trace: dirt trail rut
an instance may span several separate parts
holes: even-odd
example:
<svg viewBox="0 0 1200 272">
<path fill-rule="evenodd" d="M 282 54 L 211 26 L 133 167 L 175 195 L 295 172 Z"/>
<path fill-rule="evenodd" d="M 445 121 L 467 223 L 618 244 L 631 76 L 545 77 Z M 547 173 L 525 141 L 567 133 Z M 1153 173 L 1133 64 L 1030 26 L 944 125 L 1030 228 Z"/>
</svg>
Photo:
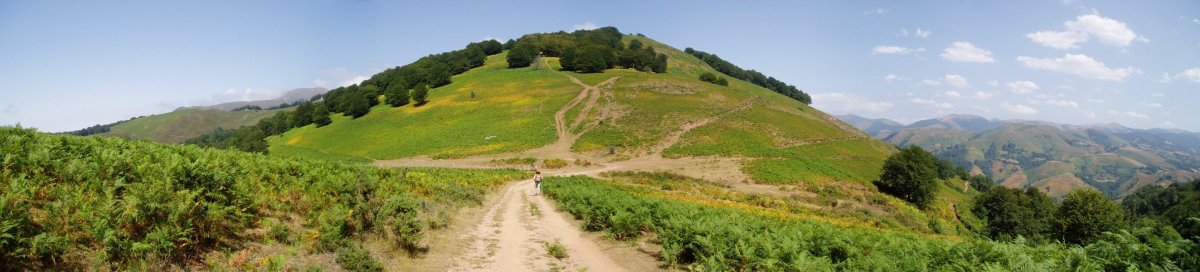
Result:
<svg viewBox="0 0 1200 272">
<path fill-rule="evenodd" d="M 467 240 L 472 242 L 463 249 L 450 271 L 545 271 L 554 270 L 577 271 L 629 271 L 625 267 L 605 254 L 601 247 L 583 235 L 582 231 L 568 221 L 541 195 L 533 195 L 533 180 L 526 180 L 508 186 L 503 192 L 501 199 L 488 209 L 483 219 L 469 235 Z M 550 256 L 544 244 L 558 241 L 566 249 L 568 257 L 560 260 Z"/>
</svg>

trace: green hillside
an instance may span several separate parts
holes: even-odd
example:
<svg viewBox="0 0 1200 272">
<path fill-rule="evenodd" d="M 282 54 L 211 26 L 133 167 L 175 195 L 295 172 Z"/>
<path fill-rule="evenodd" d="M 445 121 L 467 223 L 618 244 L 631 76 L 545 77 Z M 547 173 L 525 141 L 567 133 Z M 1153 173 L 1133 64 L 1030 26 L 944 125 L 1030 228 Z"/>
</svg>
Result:
<svg viewBox="0 0 1200 272">
<path fill-rule="evenodd" d="M 177 144 L 212 131 L 218 128 L 231 129 L 247 125 L 252 125 L 264 118 L 272 116 L 277 110 L 257 110 L 227 111 L 214 109 L 194 108 L 182 108 L 168 113 L 147 116 L 128 121 L 114 126 L 107 132 L 98 135 L 121 137 L 138 140 L 148 140 L 161 143 Z"/>
<path fill-rule="evenodd" d="M 489 56 L 483 66 L 452 77 L 450 84 L 431 90 L 428 104 L 418 107 L 390 107 L 384 103 L 374 106 L 368 114 L 356 119 L 335 114 L 332 124 L 323 127 L 305 126 L 268 139 L 271 155 L 313 157 L 335 156 L 344 159 L 387 160 L 423 156 L 442 159 L 521 152 L 549 145 L 556 141 L 555 115 L 587 86 L 600 86 L 601 94 L 581 103 L 587 106 L 570 108 L 563 114 L 576 138 L 569 149 L 594 161 L 616 161 L 659 153 L 664 157 L 718 156 L 736 158 L 764 158 L 745 162 L 745 171 L 756 181 L 779 184 L 842 180 L 866 183 L 877 175 L 879 164 L 892 148 L 805 104 L 757 85 L 730 77 L 728 87 L 698 81 L 699 74 L 715 71 L 700 59 L 646 37 L 627 35 L 621 41 L 627 44 L 635 40 L 669 57 L 666 73 L 651 73 L 628 69 L 608 69 L 601 73 L 580 73 L 559 71 L 558 57 L 539 58 L 541 68 L 507 68 L 506 53 Z M 584 109 L 591 110 L 584 117 L 579 115 Z M 814 151 L 823 156 L 806 155 Z"/>
</svg>

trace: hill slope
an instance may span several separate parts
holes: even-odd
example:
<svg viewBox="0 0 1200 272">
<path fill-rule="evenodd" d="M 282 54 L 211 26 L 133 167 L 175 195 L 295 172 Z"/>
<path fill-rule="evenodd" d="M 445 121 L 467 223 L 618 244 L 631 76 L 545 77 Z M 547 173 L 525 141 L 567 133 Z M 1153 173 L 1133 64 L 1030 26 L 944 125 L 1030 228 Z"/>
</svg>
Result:
<svg viewBox="0 0 1200 272">
<path fill-rule="evenodd" d="M 105 136 L 112 136 L 138 140 L 150 140 L 154 142 L 176 144 L 212 131 L 218 128 L 230 129 L 248 125 L 253 125 L 262 119 L 272 116 L 277 110 L 255 110 L 229 111 L 215 109 L 195 108 L 181 108 L 171 112 L 143 117 L 124 122 L 110 128 L 109 132 L 98 134 Z"/>
<path fill-rule="evenodd" d="M 628 43 L 635 39 L 669 57 L 667 73 L 650 73 L 627 69 L 608 69 L 601 73 L 559 72 L 558 57 L 539 58 L 541 68 L 507 69 L 506 52 L 488 57 L 484 65 L 453 77 L 451 84 L 431 90 L 428 104 L 418 107 L 390 107 L 384 104 L 373 107 L 370 113 L 357 119 L 336 115 L 332 124 L 323 127 L 305 126 L 269 139 L 271 153 L 286 156 L 318 157 L 332 155 L 374 160 L 391 160 L 424 156 L 441 159 L 513 155 L 552 145 L 567 137 L 558 150 L 531 154 L 539 158 L 582 159 L 599 162 L 624 160 L 652 155 L 671 158 L 705 156 L 762 159 L 745 161 L 742 169 L 750 175 L 738 178 L 771 183 L 796 183 L 800 181 L 842 180 L 869 182 L 891 148 L 834 118 L 804 104 L 751 83 L 731 78 L 728 87 L 697 81 L 699 74 L 716 71 L 695 57 L 645 37 L 626 35 L 622 42 Z M 834 165 L 851 163 L 853 170 L 835 169 Z M 800 155 L 823 151 L 826 157 Z"/>
</svg>

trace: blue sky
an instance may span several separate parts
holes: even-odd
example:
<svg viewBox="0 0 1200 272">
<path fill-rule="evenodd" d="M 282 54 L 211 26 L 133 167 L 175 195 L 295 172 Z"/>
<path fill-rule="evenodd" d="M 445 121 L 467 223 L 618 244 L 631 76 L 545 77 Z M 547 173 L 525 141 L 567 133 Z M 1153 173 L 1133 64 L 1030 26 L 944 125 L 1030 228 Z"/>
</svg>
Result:
<svg viewBox="0 0 1200 272">
<path fill-rule="evenodd" d="M 287 89 L 315 86 L 336 87 L 422 56 L 455 49 L 486 38 L 509 39 L 523 34 L 612 25 L 627 33 L 640 33 L 677 47 L 692 47 L 716 54 L 744 68 L 759 70 L 813 94 L 815 107 L 831 113 L 881 117 L 907 122 L 952 113 L 967 113 L 1003 119 L 1028 119 L 1080 124 L 1115 122 L 1138 128 L 1162 127 L 1200 131 L 1200 112 L 1193 104 L 1200 99 L 1200 1 L 1078 1 L 852 1 L 790 2 L 644 1 L 532 2 L 252 1 L 0 1 L 0 124 L 19 124 L 47 131 L 63 131 L 191 106 L 238 100 L 270 98 Z"/>
</svg>

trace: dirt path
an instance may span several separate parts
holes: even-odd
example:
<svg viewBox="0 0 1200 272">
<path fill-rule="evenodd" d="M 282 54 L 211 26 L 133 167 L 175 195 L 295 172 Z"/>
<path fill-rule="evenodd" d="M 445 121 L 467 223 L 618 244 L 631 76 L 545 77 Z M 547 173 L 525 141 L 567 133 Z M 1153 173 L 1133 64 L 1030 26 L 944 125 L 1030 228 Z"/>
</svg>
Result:
<svg viewBox="0 0 1200 272">
<path fill-rule="evenodd" d="M 525 180 L 508 186 L 504 191 L 501 199 L 488 209 L 483 219 L 469 235 L 467 240 L 472 242 L 456 255 L 458 259 L 448 270 L 453 271 L 548 271 L 555 270 L 578 271 L 629 271 L 626 267 L 609 257 L 599 245 L 587 237 L 560 214 L 553 207 L 543 196 L 533 195 L 533 180 Z M 566 249 L 567 257 L 563 259 L 557 259 L 549 255 L 546 244 L 558 242 Z"/>
</svg>

